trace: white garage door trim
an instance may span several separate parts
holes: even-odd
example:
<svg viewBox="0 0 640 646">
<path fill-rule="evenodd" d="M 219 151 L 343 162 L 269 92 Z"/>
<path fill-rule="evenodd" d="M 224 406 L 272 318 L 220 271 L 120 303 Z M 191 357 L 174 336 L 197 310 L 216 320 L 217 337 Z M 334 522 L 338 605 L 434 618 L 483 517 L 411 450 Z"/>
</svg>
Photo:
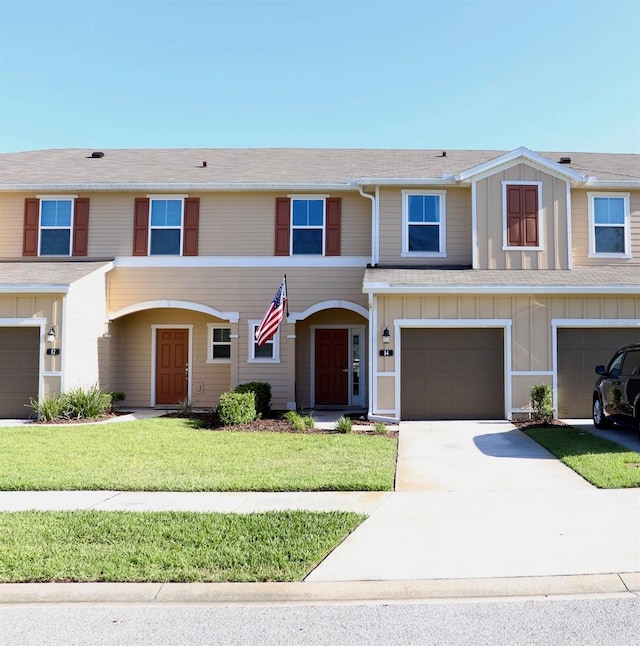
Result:
<svg viewBox="0 0 640 646">
<path fill-rule="evenodd" d="M 553 406 L 557 416 L 558 411 L 558 328 L 607 328 L 611 327 L 620 328 L 640 328 L 640 319 L 615 319 L 610 318 L 606 319 L 551 319 L 552 335 L 552 359 L 553 363 L 552 367 L 553 371 L 552 383 L 553 395 Z"/>
<path fill-rule="evenodd" d="M 40 346 L 39 351 L 38 384 L 38 399 L 42 398 L 44 391 L 44 356 L 45 334 L 46 319 L 42 318 L 0 318 L 0 327 L 39 327 Z"/>
<path fill-rule="evenodd" d="M 395 393 L 395 415 L 399 418 L 401 411 L 401 329 L 406 328 L 454 328 L 458 329 L 465 328 L 502 328 L 504 332 L 504 403 L 505 407 L 504 418 L 508 419 L 512 404 L 511 371 L 511 337 L 512 323 L 511 319 L 395 319 L 394 324 L 394 336 L 396 340 L 395 357 L 395 378 L 397 386 Z"/>
</svg>

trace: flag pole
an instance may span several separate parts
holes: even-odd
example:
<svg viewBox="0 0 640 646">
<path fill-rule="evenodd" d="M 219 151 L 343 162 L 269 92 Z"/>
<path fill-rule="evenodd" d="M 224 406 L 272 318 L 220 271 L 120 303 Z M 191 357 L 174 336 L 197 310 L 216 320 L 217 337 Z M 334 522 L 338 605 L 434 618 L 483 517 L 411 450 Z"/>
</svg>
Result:
<svg viewBox="0 0 640 646">
<path fill-rule="evenodd" d="M 287 319 L 289 316 L 289 304 L 288 293 L 287 278 L 285 273 L 284 275 L 284 282 L 286 298 L 286 313 Z"/>
</svg>

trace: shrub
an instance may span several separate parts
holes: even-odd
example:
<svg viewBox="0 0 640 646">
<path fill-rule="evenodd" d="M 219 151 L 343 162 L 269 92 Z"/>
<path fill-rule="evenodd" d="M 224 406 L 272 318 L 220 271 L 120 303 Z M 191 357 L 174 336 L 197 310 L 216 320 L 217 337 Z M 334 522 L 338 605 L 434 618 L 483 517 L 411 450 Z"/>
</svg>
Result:
<svg viewBox="0 0 640 646">
<path fill-rule="evenodd" d="M 193 411 L 193 407 L 192 402 L 187 397 L 178 402 L 178 411 L 177 413 L 179 417 L 189 417 Z"/>
<path fill-rule="evenodd" d="M 271 384 L 267 382 L 250 382 L 238 385 L 234 390 L 234 392 L 241 393 L 254 393 L 255 397 L 255 407 L 257 416 L 262 417 L 268 416 L 271 410 Z"/>
<path fill-rule="evenodd" d="M 546 384 L 534 385 L 530 390 L 530 394 L 532 403 L 533 415 L 534 420 L 548 422 L 554 419 L 554 411 L 552 405 L 552 398 L 550 386 Z"/>
<path fill-rule="evenodd" d="M 336 423 L 335 430 L 341 433 L 351 433 L 352 429 L 352 422 L 350 418 L 343 416 L 338 419 Z"/>
<path fill-rule="evenodd" d="M 93 419 L 103 416 L 111 409 L 112 401 L 111 393 L 104 392 L 95 384 L 89 388 L 78 387 L 63 393 L 58 393 L 44 397 L 40 400 L 31 399 L 29 405 L 35 412 L 39 420 L 46 421 L 57 421 L 72 420 Z"/>
<path fill-rule="evenodd" d="M 385 423 L 379 421 L 374 423 L 374 429 L 377 433 L 382 434 L 386 434 L 387 432 L 387 428 Z"/>
<path fill-rule="evenodd" d="M 112 405 L 116 403 L 117 402 L 121 402 L 125 400 L 126 396 L 124 392 L 120 391 L 112 391 L 111 394 L 110 392 L 111 396 Z"/>
<path fill-rule="evenodd" d="M 222 394 L 216 410 L 220 422 L 225 425 L 231 425 L 249 423 L 256 419 L 256 415 L 255 396 L 253 392 L 240 393 L 240 392 L 231 391 Z"/>
<path fill-rule="evenodd" d="M 312 429 L 315 425 L 315 421 L 312 417 L 308 416 L 301 415 L 296 411 L 291 410 L 286 412 L 283 416 L 284 419 L 289 422 L 294 429 L 298 431 L 302 431 L 306 429 Z"/>
<path fill-rule="evenodd" d="M 311 416 L 303 416 L 303 421 L 306 428 L 311 429 L 315 428 L 315 419 Z"/>
</svg>

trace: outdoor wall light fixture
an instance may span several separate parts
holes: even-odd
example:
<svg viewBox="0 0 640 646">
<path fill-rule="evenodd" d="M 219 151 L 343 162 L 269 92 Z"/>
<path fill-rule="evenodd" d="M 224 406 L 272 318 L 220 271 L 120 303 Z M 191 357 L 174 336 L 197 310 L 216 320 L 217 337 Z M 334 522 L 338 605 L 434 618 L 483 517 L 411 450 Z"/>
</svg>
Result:
<svg viewBox="0 0 640 646">
<path fill-rule="evenodd" d="M 51 326 L 48 332 L 47 337 L 47 342 L 48 342 L 52 344 L 55 342 L 57 334 L 56 335 L 56 330 L 55 326 Z"/>
<path fill-rule="evenodd" d="M 385 326 L 385 327 L 382 334 L 382 340 L 384 344 L 389 344 L 390 342 L 390 333 L 388 327 Z"/>
</svg>

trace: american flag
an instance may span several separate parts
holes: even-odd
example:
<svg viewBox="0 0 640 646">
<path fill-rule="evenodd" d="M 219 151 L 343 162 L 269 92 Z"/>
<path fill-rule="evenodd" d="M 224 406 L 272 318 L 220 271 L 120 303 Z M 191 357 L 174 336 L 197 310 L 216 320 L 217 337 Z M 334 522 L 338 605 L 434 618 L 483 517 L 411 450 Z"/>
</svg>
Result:
<svg viewBox="0 0 640 646">
<path fill-rule="evenodd" d="M 255 337 L 258 346 L 261 347 L 274 336 L 284 316 L 287 298 L 286 289 L 286 279 L 283 279 L 259 326 L 257 328 Z"/>
</svg>

